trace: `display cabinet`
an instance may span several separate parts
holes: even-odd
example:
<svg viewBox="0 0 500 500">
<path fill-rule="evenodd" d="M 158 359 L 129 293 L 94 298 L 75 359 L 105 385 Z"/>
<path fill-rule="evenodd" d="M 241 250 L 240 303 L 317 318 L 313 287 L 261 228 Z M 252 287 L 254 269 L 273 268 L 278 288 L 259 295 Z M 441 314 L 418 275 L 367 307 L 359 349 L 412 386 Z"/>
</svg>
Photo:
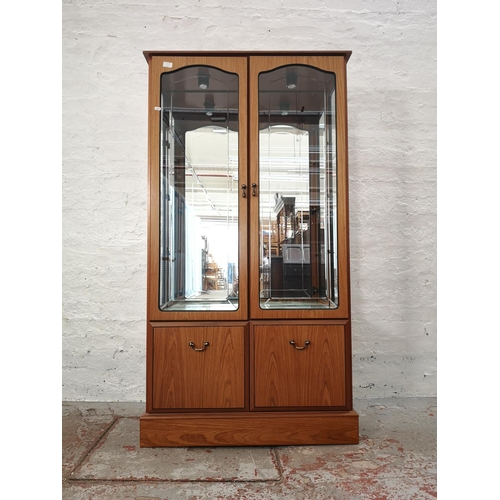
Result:
<svg viewBox="0 0 500 500">
<path fill-rule="evenodd" d="M 149 65 L 148 142 L 149 183 L 146 413 L 140 419 L 140 446 L 230 446 L 314 444 L 346 444 L 358 442 L 358 416 L 352 405 L 348 203 L 346 65 L 351 52 L 211 53 L 167 52 L 144 52 Z"/>
</svg>

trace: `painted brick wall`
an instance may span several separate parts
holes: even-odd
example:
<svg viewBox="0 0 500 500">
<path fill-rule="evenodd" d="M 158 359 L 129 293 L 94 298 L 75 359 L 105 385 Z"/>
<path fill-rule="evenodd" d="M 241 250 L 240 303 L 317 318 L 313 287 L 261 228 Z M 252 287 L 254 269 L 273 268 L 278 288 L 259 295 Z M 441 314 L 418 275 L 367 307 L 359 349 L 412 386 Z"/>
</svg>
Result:
<svg viewBox="0 0 500 500">
<path fill-rule="evenodd" d="M 248 2 L 241 0 L 146 0 L 63 0 L 63 400 L 144 401 L 145 393 L 146 203 L 147 66 L 142 50 L 353 50 L 348 68 L 351 245 L 354 397 L 435 396 L 436 390 L 436 1 L 374 0 L 272 0 Z"/>
</svg>

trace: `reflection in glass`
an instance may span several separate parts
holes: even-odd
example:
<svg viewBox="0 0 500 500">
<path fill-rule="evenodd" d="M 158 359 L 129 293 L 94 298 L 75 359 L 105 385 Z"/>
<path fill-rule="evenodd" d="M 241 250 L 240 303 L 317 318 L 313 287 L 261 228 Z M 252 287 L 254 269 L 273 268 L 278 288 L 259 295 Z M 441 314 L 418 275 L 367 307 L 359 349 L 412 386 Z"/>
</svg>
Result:
<svg viewBox="0 0 500 500">
<path fill-rule="evenodd" d="M 160 309 L 177 311 L 234 310 L 238 307 L 238 76 L 206 66 L 194 66 L 163 74 L 161 78 L 161 121 L 160 230 Z"/>
<path fill-rule="evenodd" d="M 336 180 L 335 89 L 335 75 L 308 66 L 296 65 L 282 67 L 259 75 L 259 184 L 260 250 L 260 307 L 264 309 L 325 309 L 338 307 L 337 275 Z"/>
</svg>

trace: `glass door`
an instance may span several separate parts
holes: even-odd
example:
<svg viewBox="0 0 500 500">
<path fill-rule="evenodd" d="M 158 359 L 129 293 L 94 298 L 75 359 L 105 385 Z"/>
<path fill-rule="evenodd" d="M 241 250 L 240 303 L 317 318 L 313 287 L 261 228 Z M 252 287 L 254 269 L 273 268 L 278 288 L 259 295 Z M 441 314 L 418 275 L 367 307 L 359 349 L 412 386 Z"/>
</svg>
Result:
<svg viewBox="0 0 500 500">
<path fill-rule="evenodd" d="M 335 64 L 336 58 L 299 58 L 287 57 L 265 58 L 256 57 L 252 59 L 250 80 L 251 100 L 251 136 L 252 230 L 253 238 L 252 251 L 251 303 L 252 317 L 329 317 L 346 314 L 348 294 L 342 297 L 341 289 L 346 271 L 339 268 L 346 262 L 346 246 L 339 244 L 339 211 L 341 219 L 346 217 L 344 190 L 345 174 L 345 124 L 339 120 L 339 106 L 341 102 L 338 95 L 338 74 L 343 64 Z"/>
<path fill-rule="evenodd" d="M 156 183 L 158 204 L 153 210 L 156 216 L 158 234 L 156 275 L 158 292 L 155 307 L 156 318 L 161 319 L 164 312 L 169 319 L 239 319 L 247 316 L 246 279 L 247 273 L 245 224 L 240 223 L 246 219 L 246 191 L 240 187 L 246 184 L 246 107 L 241 104 L 246 102 L 246 59 L 210 58 L 164 58 L 156 63 L 158 67 L 158 105 L 156 109 L 158 126 L 157 145 L 158 157 L 157 178 L 151 182 Z"/>
</svg>

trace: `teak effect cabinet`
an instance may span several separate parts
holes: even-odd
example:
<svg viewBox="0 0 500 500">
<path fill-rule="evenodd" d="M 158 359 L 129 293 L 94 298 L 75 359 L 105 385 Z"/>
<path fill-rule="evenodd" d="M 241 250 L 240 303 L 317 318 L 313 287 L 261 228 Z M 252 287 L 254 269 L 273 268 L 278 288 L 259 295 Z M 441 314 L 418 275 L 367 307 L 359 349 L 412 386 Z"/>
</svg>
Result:
<svg viewBox="0 0 500 500">
<path fill-rule="evenodd" d="M 347 147 L 346 64 L 351 52 L 222 53 L 144 52 L 149 65 L 148 144 L 149 183 L 147 339 L 147 410 L 140 420 L 140 446 L 242 446 L 261 445 L 348 444 L 358 442 L 358 416 L 352 406 Z"/>
</svg>

